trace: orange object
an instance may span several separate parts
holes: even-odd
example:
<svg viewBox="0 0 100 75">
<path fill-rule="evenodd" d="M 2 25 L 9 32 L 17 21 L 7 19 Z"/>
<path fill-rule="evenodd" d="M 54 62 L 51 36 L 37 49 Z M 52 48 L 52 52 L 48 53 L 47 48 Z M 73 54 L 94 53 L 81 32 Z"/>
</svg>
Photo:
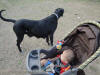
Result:
<svg viewBox="0 0 100 75">
<path fill-rule="evenodd" d="M 71 68 L 70 64 L 68 67 L 62 67 L 60 71 L 60 74 L 64 72 L 69 70 Z"/>
<path fill-rule="evenodd" d="M 66 71 L 67 71 L 72 67 L 70 65 L 66 67 L 61 67 L 60 74 Z M 65 63 L 66 62 L 61 61 L 63 65 L 69 65 Z"/>
</svg>

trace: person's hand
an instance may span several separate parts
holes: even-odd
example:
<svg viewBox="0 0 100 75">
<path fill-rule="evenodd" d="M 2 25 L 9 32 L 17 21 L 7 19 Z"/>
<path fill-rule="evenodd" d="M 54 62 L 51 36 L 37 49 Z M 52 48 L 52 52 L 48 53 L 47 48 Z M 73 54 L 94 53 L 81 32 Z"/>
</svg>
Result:
<svg viewBox="0 0 100 75">
<path fill-rule="evenodd" d="M 46 59 L 42 59 L 41 62 L 41 66 L 44 66 L 48 60 Z"/>
</svg>

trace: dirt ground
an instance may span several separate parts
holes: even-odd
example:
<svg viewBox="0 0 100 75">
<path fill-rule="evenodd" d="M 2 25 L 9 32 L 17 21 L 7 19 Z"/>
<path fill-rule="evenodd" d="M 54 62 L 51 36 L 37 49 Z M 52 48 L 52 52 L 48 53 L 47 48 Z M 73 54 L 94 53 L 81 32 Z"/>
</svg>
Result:
<svg viewBox="0 0 100 75">
<path fill-rule="evenodd" d="M 2 9 L 6 9 L 6 13 L 5 11 L 3 15 L 4 16 L 8 18 L 16 19 L 21 19 L 23 18 L 36 20 L 41 19 L 53 13 L 55 9 L 60 7 L 65 9 L 65 12 L 63 17 L 59 19 L 59 22 L 58 27 L 55 33 L 54 38 L 54 44 L 56 44 L 56 41 L 64 38 L 70 32 L 81 22 L 85 21 L 86 20 L 100 20 L 100 4 L 99 0 L 63 0 L 0 0 L 0 10 Z M 40 48 L 48 49 L 52 47 L 50 46 L 48 46 L 44 39 L 38 39 L 34 37 L 30 38 L 27 36 L 26 35 L 22 43 L 22 48 L 24 52 L 23 54 L 19 53 L 19 52 L 16 46 L 16 37 L 13 31 L 13 24 L 11 23 L 5 22 L 1 20 L 0 21 L 0 75 L 27 75 L 26 64 L 25 65 L 26 57 L 27 53 L 32 50 L 35 49 L 42 49 Z M 99 75 L 100 73 L 100 57 L 93 62 L 86 68 L 85 69 L 86 75 Z"/>
</svg>

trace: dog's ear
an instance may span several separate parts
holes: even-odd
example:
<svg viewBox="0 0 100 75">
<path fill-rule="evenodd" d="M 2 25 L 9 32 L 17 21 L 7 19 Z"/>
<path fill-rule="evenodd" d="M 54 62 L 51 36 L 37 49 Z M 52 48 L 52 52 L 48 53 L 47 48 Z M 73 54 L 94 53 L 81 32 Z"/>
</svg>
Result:
<svg viewBox="0 0 100 75">
<path fill-rule="evenodd" d="M 55 9 L 55 11 L 64 11 L 64 9 L 62 8 L 59 8 Z"/>
<path fill-rule="evenodd" d="M 59 16 L 63 16 L 64 10 L 63 8 L 58 8 L 59 12 Z"/>
<path fill-rule="evenodd" d="M 60 9 L 61 15 L 62 16 L 63 16 L 64 10 L 63 8 Z"/>
</svg>

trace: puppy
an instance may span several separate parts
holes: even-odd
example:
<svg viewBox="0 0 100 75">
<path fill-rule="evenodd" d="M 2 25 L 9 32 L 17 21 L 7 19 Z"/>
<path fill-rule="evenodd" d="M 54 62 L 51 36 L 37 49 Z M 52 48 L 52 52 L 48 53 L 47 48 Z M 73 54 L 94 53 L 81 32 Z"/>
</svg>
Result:
<svg viewBox="0 0 100 75">
<path fill-rule="evenodd" d="M 16 35 L 17 39 L 17 44 L 16 44 L 20 52 L 22 52 L 20 45 L 23 39 L 25 34 L 29 36 L 30 37 L 34 36 L 38 38 L 46 38 L 46 42 L 47 42 L 49 46 L 49 38 L 50 40 L 50 44 L 53 45 L 53 36 L 56 29 L 57 28 L 58 20 L 62 15 L 63 17 L 64 9 L 62 8 L 57 8 L 54 13 L 47 17 L 43 19 L 39 20 L 35 20 L 21 19 L 20 20 L 8 19 L 4 18 L 1 13 L 6 10 L 1 10 L 0 13 L 0 18 L 4 21 L 10 22 L 14 23 L 13 29 Z"/>
</svg>

